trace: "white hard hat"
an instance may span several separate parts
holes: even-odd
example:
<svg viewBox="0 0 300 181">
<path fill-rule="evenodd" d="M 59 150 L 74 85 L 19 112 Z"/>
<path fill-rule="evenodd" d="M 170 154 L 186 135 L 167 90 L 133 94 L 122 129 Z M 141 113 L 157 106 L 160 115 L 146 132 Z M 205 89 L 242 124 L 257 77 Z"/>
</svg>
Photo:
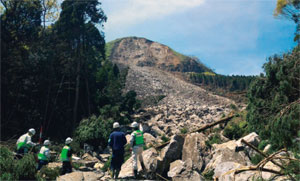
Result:
<svg viewBox="0 0 300 181">
<path fill-rule="evenodd" d="M 36 132 L 34 128 L 32 128 L 27 131 L 33 135 L 35 135 Z"/>
<path fill-rule="evenodd" d="M 73 140 L 73 139 L 69 137 L 65 140 L 65 144 L 70 144 Z"/>
<path fill-rule="evenodd" d="M 49 140 L 45 140 L 44 143 L 45 147 L 46 146 L 50 145 L 50 141 Z"/>
<path fill-rule="evenodd" d="M 131 127 L 136 128 L 138 127 L 138 123 L 137 122 L 133 122 L 131 125 Z"/>
<path fill-rule="evenodd" d="M 114 122 L 113 124 L 113 128 L 119 128 L 120 126 L 118 122 Z"/>
</svg>

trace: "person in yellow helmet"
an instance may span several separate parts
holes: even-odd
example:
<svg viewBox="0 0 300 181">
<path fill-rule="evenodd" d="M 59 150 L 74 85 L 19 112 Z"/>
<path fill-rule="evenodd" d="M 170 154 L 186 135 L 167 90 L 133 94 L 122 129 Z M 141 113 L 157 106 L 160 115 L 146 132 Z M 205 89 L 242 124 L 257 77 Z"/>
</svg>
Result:
<svg viewBox="0 0 300 181">
<path fill-rule="evenodd" d="M 131 135 L 130 142 L 131 148 L 132 146 L 133 162 L 133 169 L 134 177 L 137 178 L 137 166 L 138 158 L 140 162 L 142 167 L 143 171 L 145 171 L 145 168 L 142 155 L 144 143 L 143 133 L 140 129 L 139 131 L 139 126 L 137 122 L 133 122 L 131 125 L 131 126 L 134 130 Z"/>
<path fill-rule="evenodd" d="M 27 133 L 24 134 L 18 139 L 16 144 L 17 148 L 17 153 L 19 158 L 22 158 L 24 154 L 28 153 L 29 149 L 34 146 L 36 146 L 36 143 L 34 143 L 31 141 L 31 137 L 36 134 L 35 129 L 31 128 L 32 129 L 29 129 Z"/>
<path fill-rule="evenodd" d="M 36 170 L 40 170 L 42 167 L 43 166 L 48 164 L 50 157 L 50 152 L 49 148 L 50 142 L 49 140 L 45 140 L 42 147 L 41 148 L 38 154 L 38 169 Z"/>
<path fill-rule="evenodd" d="M 70 144 L 73 140 L 72 138 L 68 137 L 65 141 L 65 145 L 62 150 L 61 153 L 60 157 L 62 162 L 63 162 L 62 171 L 62 175 L 66 174 L 67 173 L 71 173 L 72 171 L 72 150 L 70 146 Z"/>
</svg>

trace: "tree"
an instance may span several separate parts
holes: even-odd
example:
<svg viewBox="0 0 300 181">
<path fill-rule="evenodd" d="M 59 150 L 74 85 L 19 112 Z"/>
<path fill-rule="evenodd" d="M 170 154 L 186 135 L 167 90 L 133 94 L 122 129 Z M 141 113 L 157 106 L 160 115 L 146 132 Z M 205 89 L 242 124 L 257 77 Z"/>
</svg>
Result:
<svg viewBox="0 0 300 181">
<path fill-rule="evenodd" d="M 294 21 L 297 25 L 294 41 L 298 41 L 299 44 L 300 36 L 300 0 L 277 0 L 277 4 L 274 12 L 274 16 L 277 17 L 283 17 L 289 20 L 290 20 Z"/>
<path fill-rule="evenodd" d="M 249 103 L 247 108 L 248 112 L 247 117 L 251 131 L 257 131 L 263 139 L 269 139 L 273 145 L 279 148 L 283 147 L 299 149 L 299 145 L 293 143 L 300 134 L 300 119 L 299 121 L 300 108 L 299 104 L 300 90 L 299 80 L 300 74 L 300 48 L 299 44 L 291 53 L 287 53 L 282 56 L 277 55 L 270 57 L 268 62 L 263 67 L 267 75 L 257 78 L 251 85 L 248 93 Z"/>
</svg>

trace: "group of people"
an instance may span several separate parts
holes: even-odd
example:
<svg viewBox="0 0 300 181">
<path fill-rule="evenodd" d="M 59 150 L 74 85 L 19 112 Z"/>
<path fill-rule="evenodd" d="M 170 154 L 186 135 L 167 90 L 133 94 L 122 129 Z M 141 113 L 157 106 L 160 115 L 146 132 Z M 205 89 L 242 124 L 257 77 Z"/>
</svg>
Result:
<svg viewBox="0 0 300 181">
<path fill-rule="evenodd" d="M 120 131 L 120 126 L 118 122 L 113 123 L 113 131 L 109 137 L 108 144 L 112 149 L 111 170 L 113 178 L 118 178 L 124 159 L 125 150 L 124 148 L 127 142 L 124 132 Z M 131 134 L 130 140 L 130 144 L 133 156 L 133 173 L 135 178 L 137 178 L 138 170 L 137 164 L 139 159 L 143 170 L 145 170 L 145 168 L 142 156 L 144 141 L 143 132 L 139 128 L 139 124 L 136 122 L 132 122 L 131 127 L 135 130 Z M 30 148 L 32 148 L 38 144 L 31 142 L 31 137 L 36 133 L 34 128 L 30 128 L 27 133 L 23 135 L 18 139 L 16 144 L 17 146 L 17 155 L 21 158 L 24 154 L 28 153 Z M 60 156 L 60 160 L 61 160 L 63 164 L 62 169 L 62 174 L 64 174 L 72 172 L 72 150 L 70 145 L 73 139 L 69 137 L 65 141 L 65 145 L 62 149 Z M 38 170 L 40 170 L 43 166 L 48 164 L 50 160 L 50 152 L 49 145 L 51 144 L 49 140 L 45 140 L 37 156 L 38 160 Z"/>
<path fill-rule="evenodd" d="M 116 179 L 120 173 L 121 167 L 124 161 L 124 154 L 125 152 L 124 147 L 127 143 L 127 141 L 124 133 L 120 131 L 120 126 L 118 122 L 113 123 L 113 131 L 110 135 L 109 139 L 108 144 L 112 149 L 112 156 L 111 165 L 112 177 Z M 131 126 L 134 130 L 131 134 L 130 140 L 130 144 L 133 156 L 133 169 L 134 177 L 137 178 L 138 170 L 137 163 L 138 165 L 138 159 L 139 159 L 143 170 L 145 171 L 145 168 L 142 156 L 144 141 L 143 133 L 139 128 L 139 124 L 136 122 L 132 122 Z"/>
<path fill-rule="evenodd" d="M 17 156 L 19 159 L 29 152 L 29 148 L 30 149 L 37 145 L 38 144 L 31 142 L 31 137 L 35 135 L 36 131 L 32 128 L 28 130 L 28 132 L 23 135 L 18 139 L 16 144 L 17 146 Z M 64 174 L 72 172 L 72 151 L 70 145 L 73 140 L 72 138 L 68 137 L 65 141 L 65 145 L 62 150 L 60 156 L 60 160 L 61 160 L 63 164 L 62 169 L 62 174 Z M 51 143 L 50 142 L 49 140 L 45 140 L 42 146 L 37 155 L 38 161 L 38 165 L 37 170 L 40 170 L 43 166 L 48 164 L 50 160 L 50 151 L 49 147 Z"/>
</svg>

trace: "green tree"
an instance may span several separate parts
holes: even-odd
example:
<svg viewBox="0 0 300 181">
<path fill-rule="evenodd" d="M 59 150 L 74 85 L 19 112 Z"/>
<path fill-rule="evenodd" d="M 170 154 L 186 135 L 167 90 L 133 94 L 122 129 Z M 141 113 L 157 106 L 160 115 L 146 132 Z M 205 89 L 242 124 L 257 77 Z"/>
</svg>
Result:
<svg viewBox="0 0 300 181">
<path fill-rule="evenodd" d="M 300 1 L 298 0 L 277 0 L 277 4 L 275 9 L 274 12 L 274 16 L 277 17 L 281 17 L 294 21 L 297 25 L 294 41 L 298 41 L 299 44 L 300 38 Z"/>
<path fill-rule="evenodd" d="M 262 75 L 253 82 L 248 92 L 249 102 L 247 109 L 248 110 L 247 119 L 251 131 L 257 131 L 261 135 L 263 139 L 270 139 L 273 145 L 279 148 L 282 147 L 293 148 L 299 148 L 299 146 L 293 144 L 295 139 L 299 136 L 300 122 L 299 118 L 300 110 L 299 101 L 300 91 L 299 83 L 300 71 L 300 48 L 298 45 L 291 53 L 287 53 L 282 56 L 276 56 L 270 57 L 268 62 L 263 65 L 266 75 Z"/>
</svg>

